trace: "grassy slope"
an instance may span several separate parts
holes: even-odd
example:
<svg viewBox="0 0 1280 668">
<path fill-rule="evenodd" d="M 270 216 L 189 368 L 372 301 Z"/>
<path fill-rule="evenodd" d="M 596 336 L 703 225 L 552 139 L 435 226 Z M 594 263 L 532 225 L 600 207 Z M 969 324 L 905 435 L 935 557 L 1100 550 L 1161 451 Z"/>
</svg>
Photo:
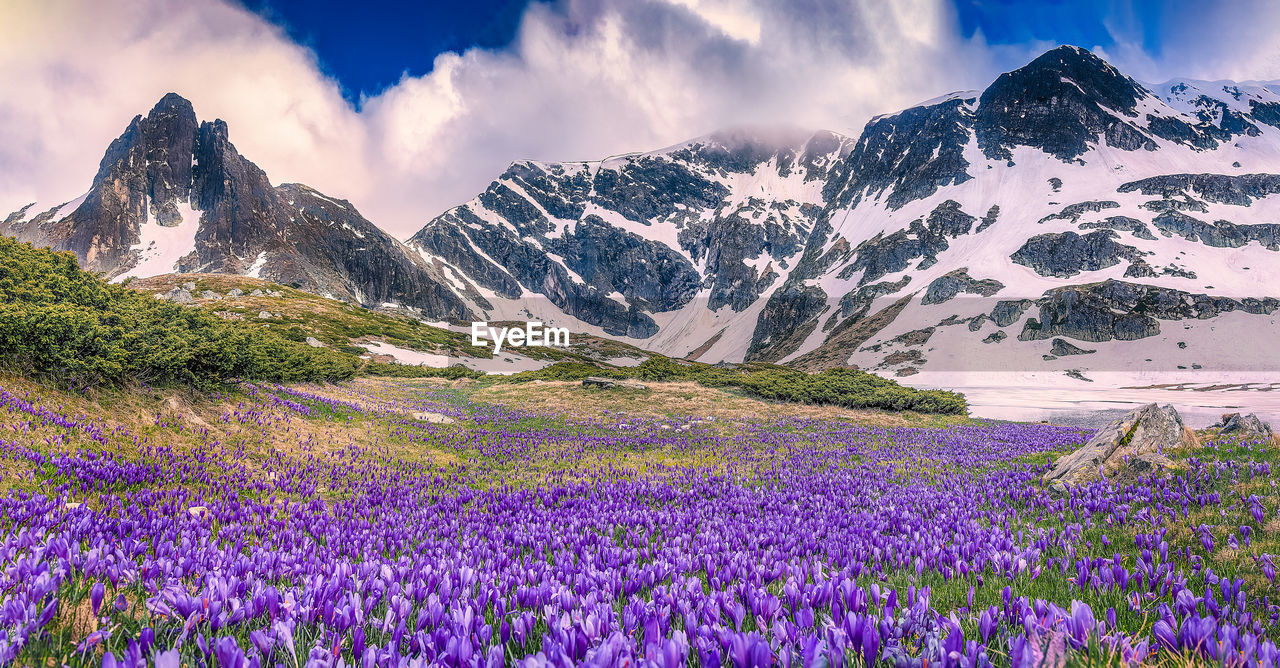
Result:
<svg viewBox="0 0 1280 668">
<path fill-rule="evenodd" d="M 832 404 L 852 408 L 865 407 L 952 414 L 965 413 L 964 399 L 954 393 L 910 389 L 873 375 L 851 370 L 839 370 L 813 375 L 770 364 L 745 364 L 729 370 L 703 363 L 682 363 L 650 355 L 637 347 L 598 337 L 575 334 L 571 348 L 530 347 L 518 349 L 521 355 L 545 361 L 553 366 L 508 377 L 494 376 L 487 380 L 500 383 L 534 380 L 580 380 L 587 376 L 637 377 L 647 381 L 694 381 L 706 387 L 732 388 L 760 398 L 804 404 Z M 487 356 L 489 349 L 472 347 L 468 334 L 430 325 L 407 314 L 375 311 L 253 278 L 208 274 L 163 275 L 131 282 L 128 286 L 155 295 L 185 283 L 193 283 L 197 307 L 228 319 L 242 320 L 300 342 L 312 337 L 344 353 L 368 357 L 368 351 L 356 344 L 380 340 L 412 350 L 458 358 Z M 385 376 L 439 375 L 413 367 L 379 364 L 365 366 L 366 374 Z M 608 362 L 616 357 L 648 360 L 638 367 L 616 367 Z M 246 294 L 233 298 L 201 298 L 206 290 L 225 296 L 234 287 Z M 256 289 L 280 295 L 251 296 Z M 265 311 L 270 317 L 258 317 Z"/>
<path fill-rule="evenodd" d="M 470 346 L 470 335 L 433 326 L 410 316 L 376 311 L 255 278 L 212 274 L 169 274 L 129 282 L 129 286 L 148 293 L 162 293 L 187 282 L 195 282 L 196 288 L 192 293 L 198 307 L 217 313 L 223 317 L 254 321 L 293 340 L 301 341 L 310 336 L 341 351 L 356 355 L 366 355 L 368 351 L 354 343 L 380 340 L 401 347 L 422 352 L 460 357 L 489 357 L 491 349 Z M 528 347 L 519 349 L 519 353 L 531 358 L 553 361 L 568 360 L 598 363 L 616 357 L 648 358 L 648 353 L 627 344 L 592 336 L 575 334 L 571 348 Z M 208 300 L 200 298 L 200 293 L 209 290 L 224 295 L 233 288 L 238 288 L 246 294 L 234 299 Z M 281 297 L 249 296 L 255 289 L 277 291 Z M 258 319 L 262 311 L 281 314 L 279 318 Z"/>
<path fill-rule="evenodd" d="M 289 340 L 243 322 L 231 322 L 202 311 L 159 301 L 133 290 L 105 282 L 101 277 L 81 270 L 73 254 L 39 248 L 7 238 L 0 238 L 0 364 L 5 368 L 82 387 L 110 386 L 126 383 L 181 384 L 206 386 L 240 378 L 258 378 L 278 380 L 345 379 L 352 377 L 356 366 L 352 357 Z"/>
</svg>

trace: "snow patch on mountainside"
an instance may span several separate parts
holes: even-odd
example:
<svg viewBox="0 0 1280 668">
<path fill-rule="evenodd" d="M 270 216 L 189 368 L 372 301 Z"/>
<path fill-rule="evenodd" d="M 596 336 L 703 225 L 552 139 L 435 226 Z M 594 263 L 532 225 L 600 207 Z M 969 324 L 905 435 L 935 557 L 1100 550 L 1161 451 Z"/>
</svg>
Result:
<svg viewBox="0 0 1280 668">
<path fill-rule="evenodd" d="M 174 226 L 163 226 L 149 216 L 140 227 L 138 242 L 129 249 L 136 254 L 137 261 L 132 268 L 116 276 L 112 280 L 117 282 L 130 278 L 142 278 L 174 272 L 177 268 L 177 263 L 184 257 L 195 250 L 195 238 L 200 226 L 200 212 L 192 208 L 189 202 L 178 202 L 177 207 L 180 223 Z"/>
<path fill-rule="evenodd" d="M 261 278 L 261 273 L 267 264 L 267 251 L 260 251 L 253 262 L 246 271 L 247 276 L 255 278 Z"/>
<path fill-rule="evenodd" d="M 376 342 L 360 343 L 356 344 L 374 354 L 394 357 L 396 363 L 417 366 L 425 366 L 435 368 L 444 368 L 450 365 L 450 357 L 443 355 L 433 354 L 405 348 L 387 342 L 377 341 Z"/>
</svg>

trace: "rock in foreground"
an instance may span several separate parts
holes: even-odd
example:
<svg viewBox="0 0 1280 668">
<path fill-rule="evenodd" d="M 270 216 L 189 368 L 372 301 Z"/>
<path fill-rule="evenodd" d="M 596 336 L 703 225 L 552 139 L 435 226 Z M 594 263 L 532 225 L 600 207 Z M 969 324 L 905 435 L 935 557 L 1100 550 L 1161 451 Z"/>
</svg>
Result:
<svg viewBox="0 0 1280 668">
<path fill-rule="evenodd" d="M 1172 462 L 1165 453 L 1176 447 L 1196 447 L 1199 443 L 1193 432 L 1185 426 L 1178 412 L 1170 404 L 1162 407 L 1152 403 L 1132 411 L 1098 431 L 1092 439 L 1079 449 L 1058 459 L 1042 479 L 1057 491 L 1064 491 L 1067 485 L 1086 483 L 1096 479 L 1101 471 L 1109 473 L 1125 470 L 1140 473 L 1153 469 L 1171 466 Z"/>
<path fill-rule="evenodd" d="M 604 389 L 616 388 L 635 389 L 646 389 L 646 385 L 636 382 L 619 380 L 601 377 L 588 377 L 582 380 L 583 387 L 598 387 Z"/>
<path fill-rule="evenodd" d="M 1247 439 L 1275 439 L 1274 433 L 1270 425 L 1259 418 L 1254 414 L 1242 415 L 1238 413 L 1223 414 L 1221 421 L 1216 425 L 1222 434 L 1232 434 L 1241 436 Z"/>
</svg>

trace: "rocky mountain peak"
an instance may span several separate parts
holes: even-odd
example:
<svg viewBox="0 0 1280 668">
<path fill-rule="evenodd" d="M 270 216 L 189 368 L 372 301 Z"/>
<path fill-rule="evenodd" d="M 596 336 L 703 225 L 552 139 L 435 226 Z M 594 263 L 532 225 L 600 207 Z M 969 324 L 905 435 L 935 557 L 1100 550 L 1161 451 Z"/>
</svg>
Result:
<svg viewBox="0 0 1280 668">
<path fill-rule="evenodd" d="M 1127 150 L 1155 150 L 1155 143 L 1132 123 L 1139 100 L 1148 95 L 1143 87 L 1091 52 L 1072 46 L 1063 46 L 1047 52 L 1025 66 L 1002 75 L 982 93 L 975 121 L 979 144 L 986 156 L 993 159 L 1010 159 L 1012 147 L 1030 145 L 1066 161 L 1077 158 L 1101 135 L 1109 145 Z"/>
<path fill-rule="evenodd" d="M 119 279 L 192 271 L 250 275 L 289 284 L 335 298 L 370 304 L 392 303 L 418 309 L 434 318 L 461 318 L 469 312 L 449 282 L 401 244 L 361 216 L 349 202 L 331 198 L 298 183 L 274 188 L 263 170 L 236 150 L 224 120 L 199 122 L 191 102 L 171 92 L 162 97 L 146 115 L 135 116 L 106 151 L 88 194 L 75 202 L 41 210 L 32 204 L 4 218 L 2 230 L 23 240 L 76 253 L 83 267 Z"/>
<path fill-rule="evenodd" d="M 177 93 L 169 92 L 159 99 L 147 115 L 147 119 L 155 123 L 159 123 L 162 119 L 171 118 L 180 119 L 187 122 L 194 122 L 196 117 L 192 103 Z"/>
<path fill-rule="evenodd" d="M 830 133 L 733 128 L 656 150 L 576 163 L 515 163 L 476 198 L 433 219 L 410 242 L 422 256 L 476 282 L 487 301 L 471 301 L 488 319 L 537 318 L 633 339 L 645 348 L 707 361 L 744 359 L 781 362 L 812 369 L 852 364 L 905 376 L 927 370 L 1070 365 L 1075 370 L 1133 363 L 1121 345 L 1076 346 L 1067 340 L 1114 343 L 1154 337 L 1182 337 L 1200 321 L 1228 313 L 1268 316 L 1280 304 L 1249 274 L 1243 278 L 1219 270 L 1227 260 L 1252 268 L 1271 266 L 1280 235 L 1271 198 L 1274 167 L 1272 125 L 1280 128 L 1280 93 L 1266 86 L 1204 81 L 1146 87 L 1084 48 L 1059 47 L 998 78 L 986 90 L 952 94 L 870 120 L 856 138 Z M 1194 342 L 1146 362 L 1195 369 Z"/>
</svg>

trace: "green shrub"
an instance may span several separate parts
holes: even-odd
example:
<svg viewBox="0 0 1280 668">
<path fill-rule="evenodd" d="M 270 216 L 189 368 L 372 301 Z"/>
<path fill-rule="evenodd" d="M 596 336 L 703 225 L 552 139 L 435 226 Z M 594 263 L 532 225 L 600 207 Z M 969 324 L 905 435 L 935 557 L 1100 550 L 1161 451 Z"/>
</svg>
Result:
<svg viewBox="0 0 1280 668">
<path fill-rule="evenodd" d="M 872 408 L 942 414 L 966 414 L 967 406 L 963 396 L 954 392 L 908 388 L 888 379 L 855 369 L 832 369 L 813 374 L 771 364 L 750 363 L 727 369 L 700 363 L 687 363 L 655 355 L 633 368 L 604 368 L 580 362 L 562 362 L 537 370 L 521 372 L 505 378 L 506 382 L 528 382 L 536 379 L 566 381 L 576 381 L 591 376 L 659 381 L 693 381 L 708 387 L 737 388 L 751 395 L 766 399 L 814 404 L 827 404 L 853 408 Z"/>
<path fill-rule="evenodd" d="M 275 381 L 338 380 L 353 377 L 357 359 L 331 350 L 312 348 L 260 329 L 248 323 L 226 321 L 206 311 L 168 303 L 119 285 L 112 285 L 80 269 L 73 254 L 40 249 L 6 238 L 0 238 L 0 359 L 22 372 L 91 386 L 137 380 L 154 384 L 175 383 L 201 385 L 241 378 Z"/>
<path fill-rule="evenodd" d="M 475 379 L 487 375 L 482 371 L 473 370 L 459 364 L 443 368 L 387 363 L 369 362 L 360 371 L 368 375 L 384 377 L 413 378 L 438 377 L 453 380 L 460 378 L 470 378 Z"/>
<path fill-rule="evenodd" d="M 601 368 L 591 364 L 575 361 L 563 361 L 548 366 L 541 369 L 519 372 L 506 377 L 505 380 L 513 382 L 525 382 L 535 380 L 560 381 L 578 381 L 591 376 L 618 378 L 623 378 L 627 377 L 622 369 Z"/>
</svg>

